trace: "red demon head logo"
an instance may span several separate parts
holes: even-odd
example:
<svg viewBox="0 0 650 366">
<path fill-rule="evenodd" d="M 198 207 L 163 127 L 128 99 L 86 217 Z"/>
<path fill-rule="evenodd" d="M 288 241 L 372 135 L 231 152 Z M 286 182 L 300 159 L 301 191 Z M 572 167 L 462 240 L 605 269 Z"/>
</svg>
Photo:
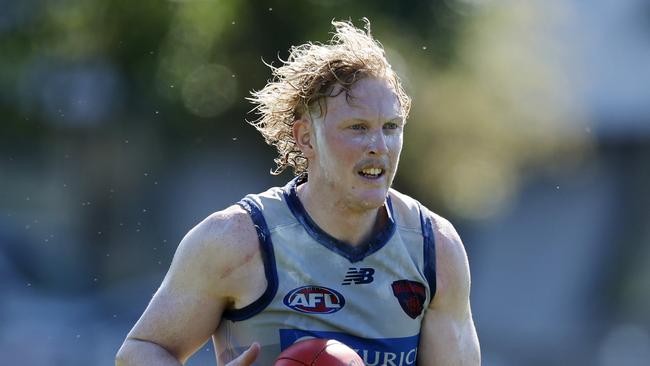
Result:
<svg viewBox="0 0 650 366">
<path fill-rule="evenodd" d="M 426 299 L 426 290 L 424 285 L 416 281 L 402 280 L 392 282 L 392 288 L 394 296 L 397 298 L 402 308 L 409 317 L 415 319 L 423 312 L 424 303 Z"/>
</svg>

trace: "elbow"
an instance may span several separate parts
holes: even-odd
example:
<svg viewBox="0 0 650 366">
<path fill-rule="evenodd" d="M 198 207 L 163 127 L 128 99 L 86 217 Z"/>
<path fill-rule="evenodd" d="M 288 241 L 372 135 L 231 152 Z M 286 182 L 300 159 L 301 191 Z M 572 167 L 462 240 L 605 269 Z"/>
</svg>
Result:
<svg viewBox="0 0 650 366">
<path fill-rule="evenodd" d="M 182 363 L 162 347 L 155 343 L 148 341 L 139 340 L 132 338 L 125 340 L 115 356 L 115 366 L 158 365 L 166 365 L 181 366 Z"/>
<path fill-rule="evenodd" d="M 128 365 L 127 361 L 123 356 L 118 353 L 115 358 L 115 366 L 126 366 Z"/>
<path fill-rule="evenodd" d="M 115 356 L 115 366 L 128 366 L 134 364 L 129 360 L 131 359 L 129 356 L 128 349 L 129 347 L 127 343 L 130 341 L 126 340 L 117 352 Z"/>
<path fill-rule="evenodd" d="M 128 366 L 128 363 L 126 357 L 118 351 L 115 358 L 115 366 Z"/>
</svg>

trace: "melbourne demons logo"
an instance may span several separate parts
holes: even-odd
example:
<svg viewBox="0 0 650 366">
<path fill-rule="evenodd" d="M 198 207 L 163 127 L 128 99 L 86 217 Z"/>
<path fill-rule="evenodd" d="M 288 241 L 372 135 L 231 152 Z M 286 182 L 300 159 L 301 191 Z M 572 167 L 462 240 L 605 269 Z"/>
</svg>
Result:
<svg viewBox="0 0 650 366">
<path fill-rule="evenodd" d="M 416 281 L 402 280 L 392 282 L 392 288 L 394 296 L 397 298 L 402 308 L 409 317 L 415 319 L 422 313 L 425 300 L 426 300 L 426 293 L 424 285 Z"/>
<path fill-rule="evenodd" d="M 315 286 L 304 286 L 291 291 L 284 297 L 283 302 L 286 306 L 292 309 L 303 313 L 320 314 L 330 314 L 341 310 L 345 304 L 345 300 L 342 295 L 334 290 L 325 287 Z"/>
</svg>

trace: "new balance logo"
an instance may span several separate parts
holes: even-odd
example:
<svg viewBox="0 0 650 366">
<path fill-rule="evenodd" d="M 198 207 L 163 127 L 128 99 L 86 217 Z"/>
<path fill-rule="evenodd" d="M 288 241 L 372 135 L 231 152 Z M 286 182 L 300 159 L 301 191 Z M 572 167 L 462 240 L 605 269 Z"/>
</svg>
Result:
<svg viewBox="0 0 650 366">
<path fill-rule="evenodd" d="M 373 275 L 376 271 L 372 268 L 349 268 L 348 272 L 347 272 L 342 285 L 349 285 L 353 283 L 356 284 L 367 284 L 373 282 L 374 278 Z"/>
</svg>

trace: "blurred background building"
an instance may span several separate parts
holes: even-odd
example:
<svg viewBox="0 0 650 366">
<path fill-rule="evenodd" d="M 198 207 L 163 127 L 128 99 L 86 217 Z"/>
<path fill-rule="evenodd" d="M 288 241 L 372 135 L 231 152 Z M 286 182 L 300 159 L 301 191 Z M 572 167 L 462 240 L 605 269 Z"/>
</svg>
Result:
<svg viewBox="0 0 650 366">
<path fill-rule="evenodd" d="M 278 66 L 292 44 L 329 40 L 332 19 L 371 19 L 374 36 L 380 40 L 414 100 L 406 132 L 400 172 L 394 185 L 454 222 L 467 247 L 473 274 L 472 304 L 486 366 L 573 365 L 626 366 L 650 364 L 650 3 L 643 0 L 546 1 L 450 0 L 386 1 L 318 0 L 300 1 L 204 0 L 80 1 L 0 0 L 0 352 L 4 363 L 22 365 L 112 365 L 115 352 L 160 283 L 181 237 L 198 221 L 247 194 L 285 183 L 291 175 L 271 176 L 274 153 L 245 121 L 255 119 L 245 98 L 250 90 L 262 88 L 271 74 L 261 60 Z M 210 342 L 187 363 L 191 365 L 215 364 Z"/>
</svg>

